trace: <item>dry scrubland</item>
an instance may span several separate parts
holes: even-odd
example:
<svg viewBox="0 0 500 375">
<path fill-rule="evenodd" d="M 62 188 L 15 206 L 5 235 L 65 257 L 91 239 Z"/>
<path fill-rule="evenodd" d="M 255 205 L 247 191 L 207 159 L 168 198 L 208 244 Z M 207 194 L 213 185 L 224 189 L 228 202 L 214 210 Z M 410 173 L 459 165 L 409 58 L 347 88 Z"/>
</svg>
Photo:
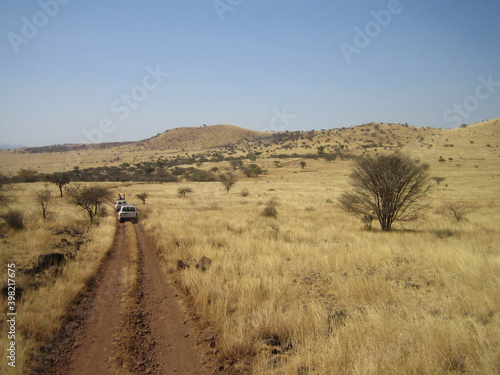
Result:
<svg viewBox="0 0 500 375">
<path fill-rule="evenodd" d="M 42 183 L 34 184 L 16 184 L 12 189 L 7 191 L 8 196 L 16 201 L 8 206 L 13 209 L 19 209 L 24 212 L 26 229 L 19 231 L 9 230 L 3 222 L 0 229 L 5 238 L 0 239 L 0 262 L 2 266 L 1 287 L 7 284 L 7 274 L 6 265 L 14 262 L 16 266 L 16 287 L 23 287 L 22 297 L 17 301 L 16 334 L 16 369 L 9 368 L 4 354 L 0 362 L 0 373 L 27 373 L 27 367 L 41 344 L 45 345 L 50 342 L 65 320 L 72 303 L 94 275 L 102 259 L 113 242 L 116 221 L 111 209 L 107 209 L 108 214 L 102 212 L 98 226 L 88 226 L 88 218 L 84 211 L 70 204 L 66 199 L 56 198 L 50 207 L 48 220 L 43 221 L 40 209 L 33 200 L 33 193 L 44 188 Z M 58 269 L 54 268 L 32 275 L 19 271 L 32 269 L 40 254 L 48 254 L 53 252 L 72 253 L 75 257 Z M 0 311 L 0 348 L 8 348 L 6 317 L 7 309 L 7 300 L 2 297 Z M 58 196 L 57 188 L 52 184 L 54 196 Z"/>
<path fill-rule="evenodd" d="M 420 221 L 397 226 L 393 232 L 366 231 L 360 222 L 339 209 L 335 201 L 346 186 L 351 162 L 308 161 L 308 166 L 302 171 L 296 161 L 256 179 L 241 179 L 228 194 L 216 183 L 129 186 L 123 190 L 130 197 L 137 191 L 147 191 L 150 197 L 143 209 L 142 224 L 157 244 L 167 270 L 179 280 L 181 286 L 192 298 L 192 303 L 204 325 L 216 327 L 219 356 L 234 369 L 257 374 L 328 374 L 450 374 L 454 373 L 497 374 L 500 370 L 500 286 L 498 172 L 494 159 L 491 164 L 484 162 L 480 168 L 450 164 L 431 163 L 431 175 L 447 177 L 432 193 L 432 208 L 427 217 Z M 458 223 L 442 209 L 444 202 L 464 201 L 476 207 L 466 220 Z M 277 197 L 278 219 L 262 217 L 262 212 L 267 201 Z M 195 268 L 196 260 L 206 255 L 214 261 L 211 269 L 204 273 Z M 190 186 L 195 191 L 186 198 L 178 197 L 177 190 L 180 186 Z M 192 264 L 187 270 L 177 270 L 177 259 Z M 242 198 L 240 191 L 247 188 L 251 195 Z"/>
<path fill-rule="evenodd" d="M 353 153 L 376 152 L 377 148 L 361 148 L 367 142 L 384 143 L 390 153 L 392 145 L 430 165 L 430 175 L 446 178 L 431 193 L 431 210 L 420 221 L 395 225 L 393 232 L 382 233 L 375 222 L 372 231 L 365 230 L 360 222 L 339 209 L 336 200 L 347 187 L 352 161 L 307 160 L 307 166 L 301 170 L 298 159 L 282 159 L 278 169 L 271 158 L 257 158 L 256 163 L 270 172 L 257 178 L 246 178 L 237 170 L 238 182 L 227 195 L 220 183 L 106 184 L 114 193 L 123 193 L 140 208 L 140 221 L 157 246 L 165 268 L 187 294 L 203 325 L 215 327 L 217 339 L 215 350 L 230 371 L 257 374 L 496 374 L 500 373 L 500 230 L 498 120 L 461 129 L 446 130 L 403 127 L 396 131 L 390 125 L 380 125 L 381 132 L 368 125 L 344 130 L 340 139 Z M 88 227 L 86 212 L 57 197 L 45 223 L 31 197 L 43 184 L 17 184 L 7 194 L 18 200 L 10 206 L 25 211 L 27 228 L 19 233 L 8 229 L 1 222 L 0 259 L 6 277 L 5 264 L 15 262 L 18 269 L 31 267 L 40 253 L 74 251 L 75 242 L 83 242 L 74 260 L 62 267 L 57 278 L 53 271 L 31 276 L 17 273 L 16 282 L 25 288 L 18 312 L 17 364 L 25 362 L 37 346 L 48 341 L 57 331 L 73 301 L 98 268 L 100 261 L 112 243 L 115 225 L 114 216 L 100 216 L 100 225 Z M 138 161 L 165 155 L 175 156 L 176 151 L 146 150 L 129 145 L 119 149 L 31 155 L 1 151 L 2 173 L 13 173 L 29 165 L 43 173 L 73 169 L 75 159 L 86 166 Z M 271 146 L 262 154 L 286 152 L 314 152 L 320 144 L 338 145 L 332 134 L 320 133 L 314 139 Z M 465 202 L 475 209 L 458 224 L 444 208 L 447 202 Z M 277 204 L 277 219 L 261 216 L 267 202 L 275 197 Z M 1 300 L 0 345 L 6 345 L 5 299 Z M 193 266 L 204 255 L 213 260 L 212 267 L 204 273 Z M 132 274 L 136 263 L 132 249 L 126 285 L 133 287 Z M 194 191 L 183 199 L 176 194 L 179 187 L 191 187 Z M 133 197 L 142 191 L 150 194 L 145 206 Z M 204 163 L 202 169 L 228 167 L 226 163 Z M 178 270 L 178 259 L 190 265 L 188 269 Z M 1 360 L 0 371 L 6 370 L 6 360 Z M 250 193 L 245 197 L 240 193 L 245 189 Z"/>
</svg>

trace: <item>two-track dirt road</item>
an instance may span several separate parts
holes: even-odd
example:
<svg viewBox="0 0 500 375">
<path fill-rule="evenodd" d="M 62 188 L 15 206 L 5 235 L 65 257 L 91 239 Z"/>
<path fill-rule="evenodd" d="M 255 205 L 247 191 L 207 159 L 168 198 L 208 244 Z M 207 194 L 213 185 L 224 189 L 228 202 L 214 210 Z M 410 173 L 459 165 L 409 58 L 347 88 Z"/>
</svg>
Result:
<svg viewBox="0 0 500 375">
<path fill-rule="evenodd" d="M 70 317 L 70 321 L 60 336 L 60 342 L 46 354 L 43 365 L 38 367 L 37 373 L 64 374 L 179 374 L 210 374 L 215 372 L 215 360 L 208 354 L 209 345 L 186 311 L 172 283 L 165 275 L 147 238 L 139 224 L 126 223 L 118 225 L 113 247 L 98 272 L 97 279 Z"/>
</svg>

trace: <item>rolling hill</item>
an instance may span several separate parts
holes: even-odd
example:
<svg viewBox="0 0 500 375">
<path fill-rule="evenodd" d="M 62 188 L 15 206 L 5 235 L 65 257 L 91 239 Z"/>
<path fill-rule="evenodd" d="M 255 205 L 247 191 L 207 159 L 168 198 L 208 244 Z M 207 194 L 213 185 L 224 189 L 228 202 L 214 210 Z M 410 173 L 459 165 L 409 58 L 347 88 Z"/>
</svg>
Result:
<svg viewBox="0 0 500 375">
<path fill-rule="evenodd" d="M 170 150 L 193 149 L 206 149 L 223 146 L 236 145 L 245 142 L 250 142 L 271 136 L 267 133 L 246 129 L 232 125 L 211 125 L 213 126 L 193 127 L 185 127 L 168 130 L 152 138 L 138 142 L 137 145 L 147 148 L 154 149 L 166 149 Z"/>
<path fill-rule="evenodd" d="M 151 138 L 139 141 L 81 145 L 60 145 L 12 150 L 0 150 L 0 174 L 12 175 L 24 167 L 46 173 L 71 170 L 76 167 L 83 168 L 107 167 L 118 166 L 125 163 L 153 162 L 161 158 L 165 160 L 194 155 L 205 155 L 209 160 L 215 155 L 234 158 L 255 154 L 261 159 L 272 157 L 308 157 L 316 155 L 320 149 L 326 154 L 358 155 L 365 153 L 391 152 L 398 151 L 427 162 L 469 160 L 481 160 L 488 159 L 493 163 L 498 163 L 500 140 L 500 118 L 452 129 L 444 129 L 428 127 L 416 127 L 406 124 L 370 123 L 349 127 L 320 130 L 276 132 L 271 133 L 254 131 L 231 125 L 220 125 L 179 128 L 168 130 Z"/>
</svg>

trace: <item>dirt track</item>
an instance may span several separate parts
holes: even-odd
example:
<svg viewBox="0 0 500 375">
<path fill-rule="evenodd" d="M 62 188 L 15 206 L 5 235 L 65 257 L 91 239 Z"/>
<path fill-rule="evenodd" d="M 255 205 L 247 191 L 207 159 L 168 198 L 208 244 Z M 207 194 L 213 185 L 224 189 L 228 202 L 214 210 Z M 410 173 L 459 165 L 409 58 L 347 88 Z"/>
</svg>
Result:
<svg viewBox="0 0 500 375">
<path fill-rule="evenodd" d="M 69 322 L 61 334 L 58 345 L 46 355 L 41 373 L 60 374 L 110 374 L 121 373 L 144 374 L 210 374 L 214 372 L 215 363 L 213 358 L 204 354 L 210 346 L 184 308 L 181 300 L 170 281 L 165 275 L 148 240 L 139 224 L 126 223 L 118 225 L 113 246 L 97 275 L 97 279 L 92 288 L 87 291 L 88 295 L 70 317 Z M 125 267 L 130 266 L 130 252 L 138 250 L 138 266 L 131 268 L 136 270 L 136 282 L 132 291 L 126 280 Z"/>
</svg>

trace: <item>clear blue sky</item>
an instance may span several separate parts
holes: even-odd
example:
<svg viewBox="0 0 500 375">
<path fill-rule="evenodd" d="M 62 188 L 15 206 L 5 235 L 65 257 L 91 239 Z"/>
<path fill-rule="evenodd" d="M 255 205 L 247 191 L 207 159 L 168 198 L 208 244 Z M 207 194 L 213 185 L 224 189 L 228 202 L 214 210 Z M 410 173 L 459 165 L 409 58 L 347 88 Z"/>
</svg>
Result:
<svg viewBox="0 0 500 375">
<path fill-rule="evenodd" d="M 407 123 L 418 126 L 450 127 L 500 117 L 500 0 L 386 0 L 358 1 L 336 0 L 271 1 L 257 0 L 116 0 L 96 1 L 57 0 L 23 1 L 5 0 L 0 3 L 0 143 L 21 144 L 31 146 L 101 140 L 106 142 L 144 139 L 174 127 L 219 124 L 232 124 L 255 130 L 291 130 L 328 129 L 374 121 Z"/>
</svg>

